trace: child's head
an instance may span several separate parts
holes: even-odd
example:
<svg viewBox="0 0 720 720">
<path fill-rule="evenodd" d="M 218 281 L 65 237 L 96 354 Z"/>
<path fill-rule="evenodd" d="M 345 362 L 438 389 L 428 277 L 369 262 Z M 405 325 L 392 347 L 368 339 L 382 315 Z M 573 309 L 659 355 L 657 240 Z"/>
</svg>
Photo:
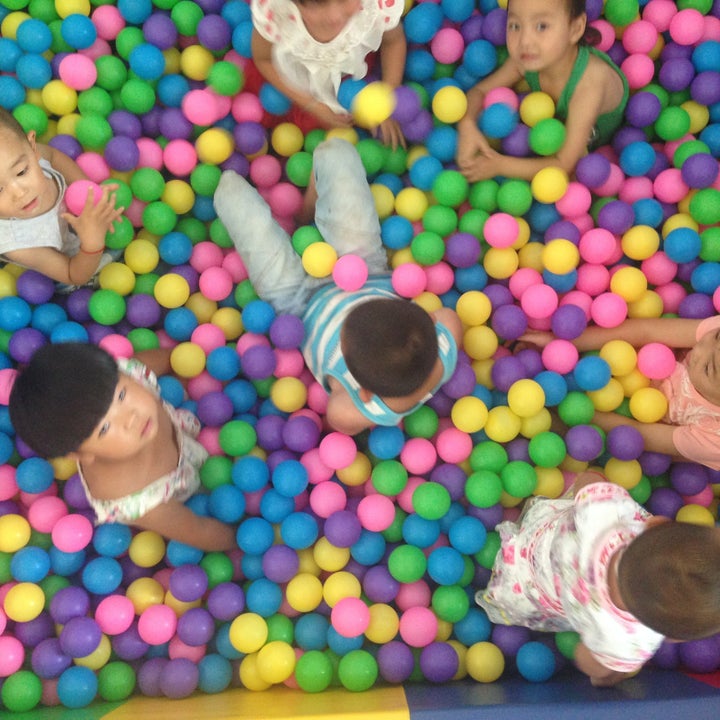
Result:
<svg viewBox="0 0 720 720">
<path fill-rule="evenodd" d="M 33 217 L 47 210 L 44 195 L 47 191 L 47 182 L 38 161 L 38 157 L 33 134 L 26 135 L 25 131 L 13 115 L 0 107 L 0 189 L 0 217 L 25 219 Z"/>
<path fill-rule="evenodd" d="M 362 0 L 294 0 L 299 9 L 303 22 L 310 33 L 322 42 L 326 42 L 335 37 L 347 25 L 348 21 L 362 9 Z"/>
<path fill-rule="evenodd" d="M 347 367 L 363 389 L 384 397 L 404 397 L 418 390 L 428 378 L 438 359 L 438 343 L 433 320 L 425 310 L 416 304 L 400 299 L 374 299 L 359 305 L 348 314 L 342 329 L 342 347 Z"/>
<path fill-rule="evenodd" d="M 713 404 L 720 405 L 720 346 L 717 329 L 713 329 L 703 335 L 688 354 L 686 360 L 690 382 L 700 395 Z"/>
<path fill-rule="evenodd" d="M 618 570 L 618 589 L 623 602 L 631 613 L 644 624 L 669 638 L 680 640 L 700 639 L 720 632 L 720 531 L 715 528 L 679 522 L 663 522 L 649 528 L 635 539 L 625 550 L 620 558 Z"/>
<path fill-rule="evenodd" d="M 28 365 L 15 380 L 9 399 L 10 419 L 18 435 L 39 455 L 49 458 L 62 456 L 77 451 L 81 444 L 89 437 L 112 403 L 119 376 L 116 361 L 106 352 L 95 345 L 79 343 L 46 344 L 36 352 Z"/>
</svg>

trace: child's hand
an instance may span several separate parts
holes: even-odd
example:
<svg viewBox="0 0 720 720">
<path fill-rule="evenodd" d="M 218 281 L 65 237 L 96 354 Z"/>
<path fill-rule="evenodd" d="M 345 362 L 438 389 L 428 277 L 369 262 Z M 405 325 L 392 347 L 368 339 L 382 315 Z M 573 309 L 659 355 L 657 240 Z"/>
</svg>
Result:
<svg viewBox="0 0 720 720">
<path fill-rule="evenodd" d="M 486 138 L 479 130 L 474 121 L 467 123 L 458 125 L 458 143 L 456 155 L 456 161 L 461 171 L 470 167 L 479 156 L 486 156 L 491 152 L 491 148 Z"/>
<path fill-rule="evenodd" d="M 541 348 L 545 348 L 555 337 L 551 332 L 547 331 L 533 330 L 529 330 L 521 335 L 518 339 L 521 342 Z"/>
<path fill-rule="evenodd" d="M 482 154 L 476 155 L 471 161 L 460 167 L 461 173 L 466 177 L 468 181 L 473 182 L 490 179 L 503 174 L 503 156 L 488 146 L 488 150 Z"/>
<path fill-rule="evenodd" d="M 379 136 L 384 145 L 390 145 L 393 150 L 397 150 L 398 146 L 407 147 L 405 138 L 399 124 L 393 118 L 389 118 L 383 122 L 376 129 L 374 134 Z"/>
<path fill-rule="evenodd" d="M 325 128 L 341 128 L 352 127 L 354 123 L 352 115 L 348 113 L 344 114 L 337 113 L 332 110 L 326 105 L 316 100 L 305 109 L 316 117 Z"/>
<path fill-rule="evenodd" d="M 118 185 L 103 185 L 101 198 L 95 203 L 93 188 L 89 189 L 85 205 L 79 216 L 75 216 L 70 213 L 64 213 L 63 218 L 73 227 L 81 242 L 81 247 L 87 252 L 95 252 L 103 249 L 106 232 L 114 232 L 114 222 L 121 218 L 124 208 L 115 208 L 115 191 Z"/>
</svg>

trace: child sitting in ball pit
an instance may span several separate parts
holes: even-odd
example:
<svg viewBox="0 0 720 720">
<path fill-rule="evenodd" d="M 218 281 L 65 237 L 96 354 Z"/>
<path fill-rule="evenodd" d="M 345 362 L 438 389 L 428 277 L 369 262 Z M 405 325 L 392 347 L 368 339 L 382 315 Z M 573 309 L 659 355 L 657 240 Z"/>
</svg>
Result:
<svg viewBox="0 0 720 720">
<path fill-rule="evenodd" d="M 575 631 L 581 636 L 574 652 L 574 661 L 595 686 L 611 686 L 639 670 L 654 655 L 664 638 L 682 641 L 708 637 L 720 631 L 720 529 L 688 524 L 651 516 L 620 486 L 610 483 L 599 472 L 589 471 L 579 474 L 569 494 L 556 500 L 539 496 L 526 503 L 517 523 L 506 521 L 497 526 L 502 539 L 489 584 L 475 596 L 493 623 L 518 625 L 541 631 Z"/>
<path fill-rule="evenodd" d="M 405 4 L 397 0 L 252 0 L 251 4 L 254 29 L 252 35 L 252 58 L 260 74 L 299 107 L 316 118 L 323 127 L 352 127 L 353 118 L 338 101 L 338 92 L 343 75 L 362 79 L 367 73 L 366 55 L 379 49 L 382 80 L 394 88 L 402 83 L 407 49 L 401 19 Z M 380 139 L 395 148 L 406 143 L 397 121 L 389 118 L 378 127 Z"/>
<path fill-rule="evenodd" d="M 31 449 L 46 458 L 65 456 L 75 459 L 86 496 L 100 523 L 120 523 L 156 532 L 165 537 L 209 552 L 236 548 L 235 532 L 231 527 L 215 519 L 198 515 L 183 503 L 200 489 L 199 469 L 209 454 L 195 438 L 199 430 L 199 422 L 190 411 L 174 407 L 160 399 L 156 375 L 170 372 L 170 351 L 163 349 L 144 351 L 134 358 L 117 360 L 97 346 L 81 343 L 46 344 L 36 352 L 27 366 L 15 379 L 9 397 L 10 418 L 17 433 Z"/>
<path fill-rule="evenodd" d="M 0 259 L 37 271 L 68 287 L 84 285 L 94 277 L 102 265 L 112 260 L 109 254 L 104 254 L 106 232 L 114 232 L 114 222 L 120 218 L 124 209 L 115 207 L 115 185 L 110 184 L 103 186 L 101 198 L 95 198 L 91 189 L 79 217 L 66 211 L 64 197 L 68 184 L 86 177 L 78 165 L 68 156 L 56 149 L 36 142 L 34 130 L 26 134 L 17 120 L 6 110 L 0 107 L 0 146 L 4 149 L 0 158 Z"/>
<path fill-rule="evenodd" d="M 662 422 L 643 423 L 613 412 L 595 412 L 593 422 L 606 431 L 618 426 L 631 425 L 641 433 L 646 450 L 668 454 L 675 457 L 700 463 L 715 470 L 720 470 L 720 315 L 702 320 L 677 318 L 629 319 L 615 327 L 607 328 L 591 326 L 572 342 L 579 351 L 595 350 L 612 340 L 624 340 L 636 348 L 655 342 L 683 351 L 671 375 L 664 380 L 651 383 L 668 399 L 668 410 Z M 543 347 L 554 338 L 550 332 L 532 331 L 522 336 L 521 340 Z"/>
<path fill-rule="evenodd" d="M 475 85 L 467 94 L 468 104 L 466 114 L 458 124 L 457 163 L 462 173 L 472 182 L 502 176 L 531 180 L 539 170 L 551 166 L 559 166 L 570 174 L 588 147 L 607 143 L 621 122 L 629 94 L 628 83 L 621 71 L 606 54 L 592 47 L 599 38 L 598 30 L 588 27 L 584 0 L 512 0 L 508 5 L 506 45 L 509 57 L 501 67 Z M 566 136 L 563 144 L 556 154 L 542 157 L 524 158 L 502 155 L 492 148 L 478 127 L 478 116 L 482 109 L 485 96 L 490 90 L 500 87 L 511 88 L 524 79 L 532 92 L 541 91 L 549 95 L 555 103 L 557 117 L 565 122 Z"/>
<path fill-rule="evenodd" d="M 371 275 L 362 288 L 353 292 L 342 291 L 327 278 L 313 278 L 305 272 L 300 256 L 294 251 L 289 236 L 272 217 L 268 205 L 245 179 L 232 171 L 224 171 L 214 197 L 215 208 L 245 264 L 250 279 L 258 295 L 280 313 L 302 314 L 306 332 L 302 350 L 309 369 L 330 394 L 326 415 L 329 426 L 352 436 L 373 425 L 396 425 L 428 399 L 454 374 L 462 328 L 457 313 L 446 307 L 430 313 L 393 292 L 377 214 L 360 157 L 352 144 L 336 138 L 322 142 L 314 151 L 312 176 L 305 198 L 305 210 L 313 208 L 316 225 L 326 241 L 336 249 L 338 255 L 355 254 L 364 260 Z"/>
</svg>

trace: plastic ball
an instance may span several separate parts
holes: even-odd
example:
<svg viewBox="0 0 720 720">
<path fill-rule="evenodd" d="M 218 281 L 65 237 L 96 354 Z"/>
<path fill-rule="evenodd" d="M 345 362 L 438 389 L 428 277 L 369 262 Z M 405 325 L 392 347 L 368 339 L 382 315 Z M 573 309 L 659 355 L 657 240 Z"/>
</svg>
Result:
<svg viewBox="0 0 720 720">
<path fill-rule="evenodd" d="M 492 643 L 483 641 L 474 644 L 469 647 L 465 659 L 468 673 L 472 678 L 478 682 L 488 683 L 496 681 L 502 674 L 505 668 L 505 659 L 500 649 Z"/>
<path fill-rule="evenodd" d="M 641 422 L 651 423 L 660 421 L 665 415 L 667 411 L 667 399 L 659 390 L 649 387 L 637 389 L 630 398 L 629 408 L 632 415 L 635 419 Z"/>
<path fill-rule="evenodd" d="M 532 150 L 537 154 L 543 156 L 555 155 L 565 143 L 566 133 L 564 124 L 559 120 L 555 118 L 546 118 L 540 120 L 531 128 L 529 138 L 529 143 Z"/>
<path fill-rule="evenodd" d="M 467 99 L 464 92 L 460 88 L 449 85 L 439 89 L 432 98 L 432 107 L 433 113 L 437 119 L 444 123 L 450 124 L 458 122 L 464 115 L 467 109 Z"/>
<path fill-rule="evenodd" d="M 326 277 L 330 275 L 337 260 L 337 253 L 333 247 L 327 243 L 323 242 L 315 242 L 308 246 L 302 254 L 302 264 L 307 273 L 313 277 L 320 278 Z"/>
<path fill-rule="evenodd" d="M 541 642 L 530 642 L 524 644 L 518 651 L 515 659 L 519 673 L 527 680 L 531 682 L 544 682 L 550 679 L 555 672 L 556 668 L 556 661 L 552 650 Z"/>
<path fill-rule="evenodd" d="M 392 87 L 386 83 L 377 81 L 370 83 L 360 90 L 355 96 L 352 102 L 352 113 L 357 123 L 364 127 L 375 128 L 391 116 L 395 108 L 396 100 Z"/>
<path fill-rule="evenodd" d="M 662 343 L 648 343 L 639 349 L 637 356 L 637 364 L 638 368 L 644 375 L 653 380 L 661 380 L 670 376 L 674 370 L 676 365 L 676 359 L 673 351 L 666 345 Z"/>
</svg>

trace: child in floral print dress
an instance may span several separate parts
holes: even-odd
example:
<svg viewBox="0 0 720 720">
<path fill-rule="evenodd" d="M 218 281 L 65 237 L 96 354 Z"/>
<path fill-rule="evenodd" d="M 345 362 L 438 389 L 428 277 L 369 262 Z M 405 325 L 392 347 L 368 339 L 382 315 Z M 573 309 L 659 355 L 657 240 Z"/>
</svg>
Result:
<svg viewBox="0 0 720 720">
<path fill-rule="evenodd" d="M 640 669 L 653 655 L 665 637 L 680 640 L 698 639 L 720 632 L 720 530 L 653 517 L 630 497 L 625 489 L 609 482 L 599 473 L 592 471 L 579 474 L 570 496 L 556 499 L 537 497 L 527 503 L 517 523 L 506 521 L 498 526 L 502 542 L 487 589 L 478 592 L 476 598 L 494 623 L 519 625 L 542 631 L 576 631 L 580 637 L 574 657 L 577 666 L 598 686 L 611 686 Z"/>
</svg>

